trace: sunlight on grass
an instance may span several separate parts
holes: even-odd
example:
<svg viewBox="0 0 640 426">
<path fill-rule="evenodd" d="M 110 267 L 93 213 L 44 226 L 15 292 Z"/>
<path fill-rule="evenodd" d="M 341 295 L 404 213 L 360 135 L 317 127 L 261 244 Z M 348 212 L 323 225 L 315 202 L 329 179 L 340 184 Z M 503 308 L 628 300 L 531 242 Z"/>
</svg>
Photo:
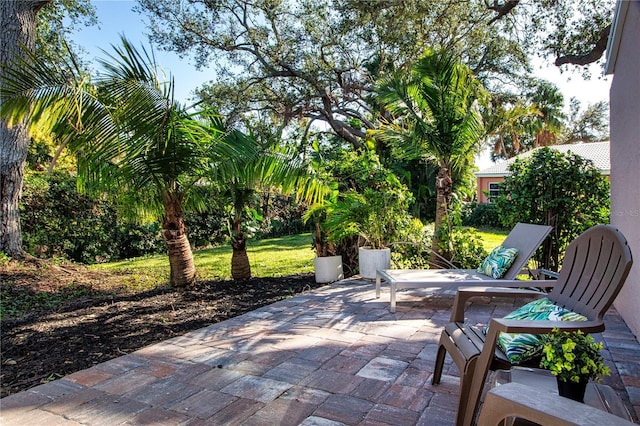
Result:
<svg viewBox="0 0 640 426">
<path fill-rule="evenodd" d="M 508 234 L 508 231 L 492 230 L 476 230 L 483 243 L 483 247 L 489 252 L 494 248 L 502 243 Z"/>
<path fill-rule="evenodd" d="M 286 276 L 307 273 L 313 273 L 313 259 L 315 255 L 311 247 L 311 233 L 254 241 L 249 241 L 247 249 L 253 276 L 266 277 Z M 134 288 L 144 288 L 167 282 L 169 275 L 169 267 L 167 255 L 152 256 L 91 266 L 92 269 L 128 274 L 126 286 Z M 231 261 L 232 252 L 230 245 L 225 245 L 194 252 L 194 259 L 199 280 L 217 280 L 230 279 Z"/>
<path fill-rule="evenodd" d="M 313 260 L 315 255 L 311 245 L 311 234 L 307 233 L 297 235 L 254 241 L 249 241 L 247 250 L 252 270 L 252 275 L 258 277 L 274 277 L 310 273 L 314 273 Z M 92 269 L 122 274 L 126 274 L 123 278 L 123 285 L 132 289 L 141 289 L 150 288 L 167 283 L 169 276 L 169 264 L 166 254 L 90 266 Z M 231 278 L 230 270 L 232 252 L 230 245 L 221 246 L 194 252 L 195 263 L 199 280 L 225 280 Z M 508 232 L 492 230 L 478 230 L 479 235 L 483 242 L 484 247 L 488 251 L 501 244 Z"/>
</svg>

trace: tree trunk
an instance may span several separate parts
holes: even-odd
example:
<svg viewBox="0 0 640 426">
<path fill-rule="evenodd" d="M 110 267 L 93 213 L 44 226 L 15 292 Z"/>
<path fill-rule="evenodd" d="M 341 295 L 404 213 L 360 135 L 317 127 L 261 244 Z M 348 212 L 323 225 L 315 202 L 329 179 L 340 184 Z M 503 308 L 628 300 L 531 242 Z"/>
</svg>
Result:
<svg viewBox="0 0 640 426">
<path fill-rule="evenodd" d="M 0 249 L 9 256 L 15 258 L 24 258 L 25 253 L 22 247 L 22 242 L 19 212 L 19 205 L 23 180 L 24 169 L 28 144 L 28 136 L 24 126 L 15 126 L 9 129 L 4 121 L 0 123 L 0 149 L 2 153 L 0 157 Z"/>
<path fill-rule="evenodd" d="M 170 267 L 170 282 L 172 286 L 181 287 L 191 286 L 195 283 L 196 272 L 193 255 L 187 235 L 181 205 L 182 197 L 178 195 L 167 193 L 163 194 L 165 206 L 165 218 L 162 225 L 163 231 L 163 236 L 167 242 Z"/>
<path fill-rule="evenodd" d="M 251 278 L 251 269 L 250 264 L 246 250 L 246 238 L 241 231 L 232 238 L 231 246 L 233 250 L 231 266 L 231 273 L 234 280 L 245 280 Z"/>
<path fill-rule="evenodd" d="M 430 258 L 430 268 L 436 268 L 441 267 L 442 261 L 442 255 L 438 246 L 439 244 L 438 231 L 443 224 L 444 220 L 447 216 L 452 193 L 453 183 L 450 170 L 447 165 L 441 164 L 436 179 L 436 186 L 437 202 L 435 214 L 434 233 Z"/>
<path fill-rule="evenodd" d="M 28 133 L 24 125 L 20 124 L 8 128 L 7 123 L 0 120 L 0 251 L 14 258 L 21 258 L 26 255 L 22 247 L 22 240 L 19 213 L 19 205 L 23 181 L 24 170 L 29 142 Z M 20 55 L 23 46 L 28 49 L 33 49 L 35 45 L 35 35 L 38 11 L 52 0 L 21 0 L 19 1 L 0 1 L 0 27 L 2 31 L 0 38 L 0 78 L 4 75 L 6 65 L 12 63 Z"/>
<path fill-rule="evenodd" d="M 249 260 L 246 251 L 246 237 L 242 230 L 242 217 L 236 213 L 236 215 L 233 220 L 232 225 L 231 247 L 233 251 L 231 263 L 231 273 L 234 280 L 243 280 L 251 278 L 251 269 Z M 236 212 L 242 211 L 242 209 L 236 204 Z"/>
</svg>

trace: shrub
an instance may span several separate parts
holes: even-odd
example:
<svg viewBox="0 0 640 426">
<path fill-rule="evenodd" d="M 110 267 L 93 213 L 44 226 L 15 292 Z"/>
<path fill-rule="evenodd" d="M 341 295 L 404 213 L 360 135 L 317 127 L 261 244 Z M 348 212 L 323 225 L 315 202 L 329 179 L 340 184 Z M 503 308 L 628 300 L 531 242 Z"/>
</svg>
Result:
<svg viewBox="0 0 640 426">
<path fill-rule="evenodd" d="M 75 177 L 63 172 L 57 172 L 49 177 L 39 173 L 26 173 L 21 204 L 21 223 L 25 250 L 40 257 L 61 257 L 81 263 L 91 263 L 104 262 L 166 251 L 166 245 L 160 234 L 158 224 L 137 225 L 123 222 L 117 215 L 115 207 L 106 200 L 94 200 L 77 192 L 76 188 Z"/>
<path fill-rule="evenodd" d="M 391 254 L 394 267 L 400 269 L 424 269 L 429 267 L 429 262 L 433 233 L 431 227 L 423 225 L 419 219 L 412 219 L 407 227 L 402 230 L 400 241 L 393 244 L 393 249 Z"/>
<path fill-rule="evenodd" d="M 272 238 L 303 233 L 311 231 L 312 226 L 304 223 L 303 217 L 306 206 L 297 202 L 294 198 L 279 194 L 267 193 L 263 198 L 261 207 L 263 219 L 258 230 L 255 235 L 256 239 Z"/>
<path fill-rule="evenodd" d="M 385 248 L 391 244 L 400 240 L 402 230 L 407 227 L 411 218 L 408 211 L 413 199 L 412 195 L 406 186 L 390 171 L 381 165 L 376 155 L 366 151 L 362 156 L 352 160 L 354 169 L 354 176 L 358 178 L 353 180 L 348 188 L 340 192 L 335 202 L 328 203 L 327 208 L 326 227 L 334 241 L 339 241 L 347 237 L 358 235 L 363 243 L 375 249 Z"/>
<path fill-rule="evenodd" d="M 599 223 L 607 223 L 610 209 L 609 204 L 609 182 L 589 160 L 571 153 L 565 154 L 545 147 L 535 151 L 531 157 L 515 161 L 509 168 L 511 175 L 505 178 L 501 194 L 496 200 L 496 205 L 504 226 L 511 229 L 517 222 L 552 225 L 554 229 L 544 244 L 542 258 L 538 257 L 544 268 L 558 271 L 561 261 L 561 256 L 569 242 L 589 227 Z"/>
<path fill-rule="evenodd" d="M 167 249 L 166 244 L 161 234 L 161 227 L 159 223 L 144 224 L 140 225 L 127 223 L 121 223 L 119 227 L 119 249 L 118 258 L 123 259 L 137 257 L 152 254 L 165 253 Z"/>
<path fill-rule="evenodd" d="M 185 227 L 186 225 L 189 240 L 192 246 L 197 247 L 205 247 L 222 244 L 228 240 L 227 221 L 227 216 L 223 211 L 217 212 L 212 212 L 200 213 L 190 212 L 185 214 Z"/>
<path fill-rule="evenodd" d="M 38 174 L 27 174 L 23 188 L 23 195 L 20 212 L 23 235 L 23 243 L 27 251 L 42 257 L 54 257 L 59 256 L 79 262 L 92 263 L 111 260 L 118 257 L 117 217 L 114 208 L 106 202 L 93 200 L 77 193 L 75 186 L 75 178 L 63 173 L 55 173 L 48 179 Z"/>
<path fill-rule="evenodd" d="M 453 227 L 450 232 L 447 227 L 441 227 L 439 231 L 440 233 L 440 243 L 439 248 L 442 255 L 449 259 L 454 268 L 469 269 L 473 269 L 477 268 L 488 254 L 484 248 L 481 239 L 477 234 L 475 228 L 469 228 Z"/>
<path fill-rule="evenodd" d="M 484 203 L 480 204 L 474 203 L 468 203 L 463 210 L 462 224 L 465 226 L 469 226 L 479 228 L 502 228 L 502 222 L 498 213 L 498 210 L 496 205 L 492 203 Z"/>
</svg>

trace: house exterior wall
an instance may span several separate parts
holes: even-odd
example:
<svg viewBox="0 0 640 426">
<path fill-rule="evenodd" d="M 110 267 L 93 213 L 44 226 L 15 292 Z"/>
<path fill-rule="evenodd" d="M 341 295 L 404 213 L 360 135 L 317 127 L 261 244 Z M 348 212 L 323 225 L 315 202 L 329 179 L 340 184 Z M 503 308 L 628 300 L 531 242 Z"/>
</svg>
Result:
<svg viewBox="0 0 640 426">
<path fill-rule="evenodd" d="M 640 1 L 629 2 L 618 50 L 610 93 L 611 171 L 611 223 L 619 229 L 627 237 L 634 259 L 634 264 L 626 283 L 616 300 L 614 305 L 636 337 L 640 337 L 640 169 L 640 48 Z"/>
<path fill-rule="evenodd" d="M 504 177 L 500 176 L 500 177 L 477 177 L 478 192 L 477 197 L 479 203 L 488 203 L 489 201 L 488 197 L 484 194 L 489 192 L 489 183 L 499 183 L 504 181 Z"/>
<path fill-rule="evenodd" d="M 477 179 L 477 199 L 480 204 L 489 202 L 488 196 L 484 194 L 489 193 L 489 183 L 499 183 L 504 181 L 504 176 L 497 176 L 493 177 L 479 176 Z M 611 179 L 610 175 L 604 174 L 610 181 Z"/>
</svg>

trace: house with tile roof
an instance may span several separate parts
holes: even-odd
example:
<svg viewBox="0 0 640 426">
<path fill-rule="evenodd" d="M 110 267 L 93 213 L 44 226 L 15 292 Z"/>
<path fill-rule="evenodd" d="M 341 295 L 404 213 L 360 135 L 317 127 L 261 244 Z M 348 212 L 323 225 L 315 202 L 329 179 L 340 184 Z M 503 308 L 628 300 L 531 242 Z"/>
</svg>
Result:
<svg viewBox="0 0 640 426">
<path fill-rule="evenodd" d="M 541 148 L 535 148 L 531 150 L 505 161 L 493 165 L 476 173 L 478 192 L 478 203 L 485 203 L 490 202 L 491 197 L 498 195 L 500 182 L 504 181 L 505 176 L 510 175 L 509 166 L 518 159 L 530 157 L 534 152 Z M 609 177 L 611 172 L 609 148 L 609 141 L 602 142 L 582 143 L 549 146 L 548 148 L 553 149 L 566 154 L 570 152 L 592 161 L 595 166 L 600 170 L 601 174 Z"/>
</svg>

